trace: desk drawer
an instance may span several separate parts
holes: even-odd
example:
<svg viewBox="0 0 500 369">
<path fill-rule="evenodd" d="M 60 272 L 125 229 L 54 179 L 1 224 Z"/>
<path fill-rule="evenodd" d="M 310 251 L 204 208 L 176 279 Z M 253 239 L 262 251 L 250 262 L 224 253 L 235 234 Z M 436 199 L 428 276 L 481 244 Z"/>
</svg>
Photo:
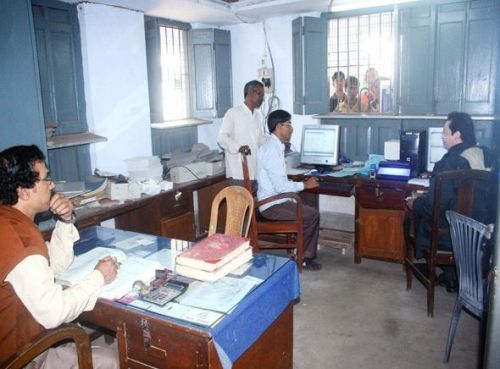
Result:
<svg viewBox="0 0 500 369">
<path fill-rule="evenodd" d="M 385 209 L 404 210 L 405 204 L 404 197 L 405 199 L 405 190 L 377 185 L 370 186 L 364 185 L 356 187 L 356 200 L 360 206 L 366 208 Z"/>
<path fill-rule="evenodd" d="M 211 338 L 190 333 L 188 329 L 180 327 L 176 329 L 173 325 L 160 320 L 136 317 L 129 317 L 118 326 L 117 333 L 118 347 L 122 357 L 126 362 L 128 368 L 158 368 L 165 369 L 174 368 L 179 369 L 208 368 L 208 343 Z"/>
<path fill-rule="evenodd" d="M 173 190 L 165 195 L 161 200 L 160 207 L 160 211 L 162 216 L 172 217 L 180 215 L 187 212 L 192 211 L 192 192 L 184 190 Z"/>
</svg>

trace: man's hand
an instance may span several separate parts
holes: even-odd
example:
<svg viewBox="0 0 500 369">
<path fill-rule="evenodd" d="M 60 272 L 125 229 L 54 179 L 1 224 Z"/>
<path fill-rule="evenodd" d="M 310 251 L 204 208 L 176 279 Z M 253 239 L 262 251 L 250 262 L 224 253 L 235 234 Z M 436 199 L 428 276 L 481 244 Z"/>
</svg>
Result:
<svg viewBox="0 0 500 369">
<path fill-rule="evenodd" d="M 251 151 L 248 145 L 244 145 L 239 148 L 239 152 L 245 155 L 250 155 L 251 153 Z"/>
<path fill-rule="evenodd" d="M 409 198 L 406 198 L 406 205 L 410 211 L 411 210 L 413 209 L 413 205 L 415 198 L 411 197 L 407 197 Z"/>
<path fill-rule="evenodd" d="M 304 189 L 310 189 L 315 188 L 319 186 L 318 179 L 315 177 L 311 177 L 305 181 L 304 184 Z"/>
<path fill-rule="evenodd" d="M 424 194 L 413 191 L 411 195 L 405 198 L 406 204 L 406 205 L 410 211 L 411 210 L 413 209 L 414 201 L 419 197 L 423 195 Z"/>
<path fill-rule="evenodd" d="M 61 218 L 67 221 L 71 221 L 73 210 L 73 205 L 69 199 L 62 194 L 56 192 L 52 197 L 50 201 L 50 209 L 52 213 Z"/>
<path fill-rule="evenodd" d="M 105 284 L 108 284 L 112 282 L 116 277 L 118 268 L 119 268 L 119 264 L 116 260 L 115 258 L 108 256 L 107 258 L 101 259 L 94 269 L 98 270 L 101 273 L 104 279 Z"/>
</svg>

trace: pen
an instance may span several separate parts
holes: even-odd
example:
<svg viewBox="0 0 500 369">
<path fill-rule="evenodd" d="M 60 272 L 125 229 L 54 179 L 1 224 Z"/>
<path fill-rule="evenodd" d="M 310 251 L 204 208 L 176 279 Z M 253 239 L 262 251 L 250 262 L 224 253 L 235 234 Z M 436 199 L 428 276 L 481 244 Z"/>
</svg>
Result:
<svg viewBox="0 0 500 369">
<path fill-rule="evenodd" d="M 104 258 L 102 258 L 98 261 L 101 262 L 111 261 L 117 265 L 117 267 L 121 266 L 121 262 L 118 262 L 116 258 L 114 257 L 108 256 Z"/>
</svg>

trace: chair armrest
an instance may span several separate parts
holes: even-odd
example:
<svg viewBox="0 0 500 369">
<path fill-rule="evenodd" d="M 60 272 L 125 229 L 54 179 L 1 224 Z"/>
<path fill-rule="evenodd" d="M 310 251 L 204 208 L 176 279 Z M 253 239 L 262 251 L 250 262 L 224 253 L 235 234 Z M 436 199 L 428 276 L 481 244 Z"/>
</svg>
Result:
<svg viewBox="0 0 500 369">
<path fill-rule="evenodd" d="M 83 329 L 74 324 L 64 324 L 56 328 L 47 330 L 39 335 L 31 342 L 18 351 L 14 356 L 10 358 L 2 369 L 21 369 L 31 362 L 32 360 L 55 344 L 70 340 L 75 342 L 76 350 L 78 357 L 79 369 L 92 369 L 92 357 L 89 337 Z"/>
<path fill-rule="evenodd" d="M 287 193 L 284 193 L 272 196 L 269 197 L 260 201 L 255 202 L 255 203 L 254 207 L 257 211 L 260 206 L 277 200 L 284 199 L 294 199 L 297 205 L 296 208 L 296 219 L 302 219 L 302 199 L 297 193 L 291 192 Z"/>
<path fill-rule="evenodd" d="M 255 202 L 255 208 L 257 208 L 265 204 L 281 199 L 293 199 L 295 200 L 297 204 L 301 205 L 302 204 L 302 200 L 300 196 L 296 193 L 290 192 L 288 193 L 284 193 L 268 197 L 268 198 Z"/>
</svg>

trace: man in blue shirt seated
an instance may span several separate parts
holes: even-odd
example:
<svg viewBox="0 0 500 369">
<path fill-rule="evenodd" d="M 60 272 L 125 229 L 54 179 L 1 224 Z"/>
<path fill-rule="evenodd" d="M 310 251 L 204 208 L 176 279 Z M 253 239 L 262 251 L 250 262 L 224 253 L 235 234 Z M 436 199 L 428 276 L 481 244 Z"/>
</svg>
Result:
<svg viewBox="0 0 500 369">
<path fill-rule="evenodd" d="M 288 180 L 284 155 L 285 149 L 285 143 L 289 142 L 293 131 L 290 113 L 283 110 L 276 110 L 270 114 L 267 121 L 268 129 L 271 134 L 260 148 L 257 157 L 257 175 L 258 189 L 257 196 L 259 201 L 282 193 L 293 192 L 298 192 L 306 189 L 318 187 L 317 178 L 313 177 L 303 182 L 296 182 Z M 315 262 L 319 233 L 319 214 L 317 209 L 306 205 L 302 205 L 304 242 L 304 269 L 309 270 L 321 270 L 321 264 Z M 273 220 L 295 220 L 296 203 L 288 199 L 281 199 L 261 206 L 259 209 L 263 217 Z"/>
<path fill-rule="evenodd" d="M 444 126 L 442 137 L 444 146 L 448 151 L 435 165 L 433 172 L 434 177 L 437 173 L 447 171 L 465 169 L 474 169 L 492 171 L 495 166 L 495 159 L 489 150 L 483 147 L 476 146 L 476 141 L 472 119 L 468 114 L 461 112 L 452 112 L 448 116 Z M 427 194 L 415 199 L 411 198 L 407 200 L 407 205 L 412 210 L 416 226 L 415 256 L 420 259 L 429 247 L 431 230 L 428 222 L 421 221 L 431 215 L 434 201 L 434 188 L 435 182 L 432 177 Z M 496 211 L 496 191 L 490 182 L 478 186 L 475 191 L 473 211 L 472 217 L 480 222 L 487 223 L 493 222 Z M 445 211 L 451 209 L 456 200 L 454 185 L 447 180 L 443 185 L 441 197 L 441 205 L 440 224 L 444 226 L 448 223 L 445 216 Z M 456 288 L 456 278 L 454 274 L 454 268 L 449 269 L 444 267 L 444 275 L 440 276 L 439 281 L 446 285 L 448 290 Z M 438 249 L 443 250 L 452 250 L 450 235 L 439 238 Z"/>
</svg>

